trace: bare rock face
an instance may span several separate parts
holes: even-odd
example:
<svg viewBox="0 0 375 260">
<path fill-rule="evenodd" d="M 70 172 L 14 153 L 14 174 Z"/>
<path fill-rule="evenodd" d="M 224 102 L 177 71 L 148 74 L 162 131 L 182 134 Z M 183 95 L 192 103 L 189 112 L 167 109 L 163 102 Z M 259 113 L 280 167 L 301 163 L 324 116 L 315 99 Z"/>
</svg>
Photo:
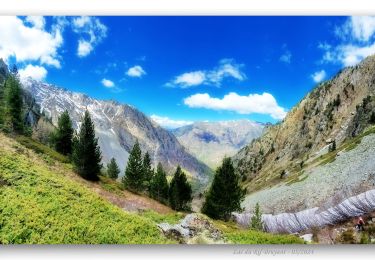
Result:
<svg viewBox="0 0 375 260">
<path fill-rule="evenodd" d="M 269 214 L 263 214 L 262 219 L 265 231 L 275 233 L 296 233 L 316 227 L 322 227 L 345 221 L 351 218 L 363 215 L 375 211 L 375 189 L 373 189 L 355 196 L 351 197 L 332 207 L 326 209 L 322 209 L 318 207 L 308 209 L 294 213 L 283 213 L 275 215 Z M 237 223 L 246 226 L 250 224 L 252 213 L 233 213 L 233 216 Z"/>
<path fill-rule="evenodd" d="M 157 224 L 166 237 L 177 240 L 181 243 L 188 244 L 201 244 L 205 243 L 210 244 L 219 244 L 226 243 L 222 235 L 221 231 L 214 227 L 212 223 L 203 215 L 195 213 L 189 214 L 182 220 L 177 224 L 173 225 L 166 223 Z"/>
<path fill-rule="evenodd" d="M 36 81 L 29 78 L 22 81 L 24 89 L 31 94 L 40 108 L 41 112 L 45 114 L 56 126 L 58 117 L 64 110 L 68 111 L 72 119 L 74 128 L 79 129 L 84 111 L 87 109 L 90 113 L 95 125 L 96 136 L 99 138 L 99 143 L 102 153 L 102 159 L 105 164 L 109 162 L 113 156 L 117 161 L 123 175 L 128 158 L 130 152 L 136 140 L 138 140 L 143 153 L 149 152 L 154 166 L 160 161 L 166 169 L 172 173 L 178 164 L 190 174 L 192 178 L 203 184 L 207 182 L 211 171 L 208 166 L 198 161 L 195 157 L 188 153 L 185 149 L 178 141 L 173 134 L 154 123 L 145 115 L 132 106 L 119 103 L 115 101 L 106 101 L 93 99 L 86 95 L 69 91 L 52 85 Z"/>
<path fill-rule="evenodd" d="M 205 122 L 198 122 L 172 130 L 173 133 L 178 139 L 192 154 L 212 168 L 216 168 L 221 162 L 224 156 L 233 156 L 243 147 L 262 134 L 265 124 L 254 122 L 247 120 L 233 120 L 231 121 Z"/>
</svg>

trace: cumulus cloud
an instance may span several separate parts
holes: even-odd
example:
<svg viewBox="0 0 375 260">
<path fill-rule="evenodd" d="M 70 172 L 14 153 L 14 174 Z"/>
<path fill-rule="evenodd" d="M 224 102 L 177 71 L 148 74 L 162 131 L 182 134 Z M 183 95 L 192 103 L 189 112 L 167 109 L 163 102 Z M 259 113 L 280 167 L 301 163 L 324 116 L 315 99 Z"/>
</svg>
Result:
<svg viewBox="0 0 375 260">
<path fill-rule="evenodd" d="M 104 87 L 109 88 L 113 88 L 115 86 L 114 82 L 108 79 L 104 78 L 101 82 Z"/>
<path fill-rule="evenodd" d="M 232 92 L 220 99 L 220 98 L 211 97 L 208 93 L 199 93 L 188 97 L 184 99 L 184 104 L 192 108 L 203 108 L 207 109 L 220 110 L 233 111 L 240 114 L 250 114 L 254 113 L 265 114 L 269 115 L 275 119 L 283 119 L 286 115 L 286 110 L 278 105 L 275 98 L 271 94 L 267 93 L 259 94 L 250 94 L 246 96 L 241 96 L 236 93 Z"/>
<path fill-rule="evenodd" d="M 50 32 L 44 29 L 45 22 L 43 17 L 27 17 L 23 19 L 13 16 L 0 16 L 0 56 L 7 61 L 10 57 L 14 57 L 17 62 L 35 62 L 60 68 L 60 58 L 58 54 L 58 49 L 63 45 L 62 28 L 59 26 L 52 26 Z"/>
<path fill-rule="evenodd" d="M 168 117 L 164 117 L 156 115 L 151 115 L 150 118 L 155 122 L 161 126 L 169 129 L 173 129 L 188 125 L 192 124 L 193 123 L 192 121 L 180 120 L 175 120 L 171 119 Z"/>
<path fill-rule="evenodd" d="M 210 70 L 200 70 L 189 72 L 187 72 L 177 76 L 172 80 L 165 85 L 167 86 L 174 87 L 187 88 L 203 84 L 208 85 L 213 85 L 220 86 L 222 82 L 225 78 L 233 78 L 237 80 L 242 81 L 246 79 L 246 75 L 240 69 L 245 65 L 236 63 L 233 59 L 222 59 L 217 67 Z"/>
<path fill-rule="evenodd" d="M 128 69 L 129 70 L 125 73 L 130 77 L 141 77 L 146 74 L 146 73 L 142 67 L 138 65 L 137 65 L 135 66 L 134 66 Z"/>
<path fill-rule="evenodd" d="M 314 82 L 318 83 L 324 80 L 326 76 L 326 74 L 325 70 L 320 70 L 322 71 L 318 71 L 312 74 L 311 76 Z"/>
<path fill-rule="evenodd" d="M 84 57 L 90 54 L 94 49 L 107 35 L 107 27 L 103 24 L 102 24 L 98 18 L 85 16 L 81 16 L 73 19 L 72 24 L 73 31 L 79 35 L 77 54 L 80 57 Z"/>
<path fill-rule="evenodd" d="M 18 71 L 21 78 L 22 79 L 24 79 L 30 77 L 34 79 L 35 80 L 43 81 L 46 77 L 47 75 L 47 71 L 44 67 L 35 65 L 28 64 L 25 68 L 21 69 Z"/>
<path fill-rule="evenodd" d="M 79 40 L 78 43 L 78 47 L 77 54 L 79 57 L 83 57 L 88 55 L 93 49 L 93 47 L 91 43 L 87 41 L 83 40 Z"/>
<path fill-rule="evenodd" d="M 369 16 L 354 16 L 347 19 L 345 23 L 335 28 L 335 34 L 341 42 L 335 46 L 330 45 L 326 43 L 317 46 L 324 51 L 322 62 L 337 63 L 341 64 L 344 66 L 352 66 L 357 64 L 368 56 L 375 53 L 375 43 L 374 39 L 375 31 L 375 17 Z"/>
</svg>

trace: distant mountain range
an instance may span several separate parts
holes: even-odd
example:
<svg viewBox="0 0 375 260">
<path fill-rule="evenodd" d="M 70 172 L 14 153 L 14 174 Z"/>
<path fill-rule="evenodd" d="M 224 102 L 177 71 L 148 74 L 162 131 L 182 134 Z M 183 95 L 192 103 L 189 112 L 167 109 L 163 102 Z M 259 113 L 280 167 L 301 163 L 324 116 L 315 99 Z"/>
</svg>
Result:
<svg viewBox="0 0 375 260">
<path fill-rule="evenodd" d="M 173 133 L 184 146 L 196 157 L 214 169 L 219 165 L 222 159 L 226 156 L 230 157 L 234 155 L 243 147 L 250 143 L 253 139 L 258 137 L 262 134 L 265 124 L 254 122 L 247 120 L 234 120 L 232 121 L 204 122 L 198 122 L 172 130 Z"/>
<path fill-rule="evenodd" d="M 74 128 L 78 129 L 84 112 L 87 108 L 95 124 L 96 135 L 99 139 L 99 144 L 102 152 L 103 162 L 106 163 L 114 156 L 122 170 L 122 175 L 127 162 L 129 154 L 136 140 L 138 140 L 144 154 L 147 150 L 150 154 L 154 165 L 161 162 L 169 172 L 173 172 L 178 164 L 194 179 L 200 183 L 204 184 L 208 182 L 211 170 L 208 166 L 198 160 L 188 152 L 179 142 L 173 134 L 156 124 L 144 114 L 135 108 L 129 105 L 119 103 L 115 101 L 106 101 L 93 99 L 86 95 L 69 91 L 50 84 L 37 81 L 29 78 L 22 80 L 22 85 L 27 92 L 31 93 L 40 109 L 47 117 L 52 119 L 53 124 L 56 125 L 58 117 L 64 110 L 68 111 L 72 119 Z"/>
</svg>

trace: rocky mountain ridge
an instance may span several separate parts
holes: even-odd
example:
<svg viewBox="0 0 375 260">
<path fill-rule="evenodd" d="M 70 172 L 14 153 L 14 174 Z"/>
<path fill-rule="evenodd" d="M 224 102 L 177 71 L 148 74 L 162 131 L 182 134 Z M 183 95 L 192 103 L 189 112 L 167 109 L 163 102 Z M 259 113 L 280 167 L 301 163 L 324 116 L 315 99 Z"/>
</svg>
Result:
<svg viewBox="0 0 375 260">
<path fill-rule="evenodd" d="M 36 103 L 40 110 L 46 117 L 51 118 L 52 123 L 56 126 L 58 117 L 64 110 L 68 111 L 72 119 L 74 129 L 80 128 L 80 121 L 83 114 L 86 109 L 89 111 L 95 124 L 96 135 L 99 139 L 99 143 L 102 152 L 103 162 L 107 163 L 114 156 L 123 172 L 127 162 L 129 153 L 137 139 L 143 152 L 149 151 L 154 164 L 161 162 L 169 171 L 173 171 L 178 164 L 189 173 L 191 177 L 202 183 L 207 183 L 211 171 L 207 166 L 188 153 L 185 149 L 178 141 L 173 134 L 159 126 L 152 121 L 144 114 L 132 106 L 113 101 L 96 100 L 84 94 L 72 92 L 52 85 L 27 78 L 22 81 L 23 88 L 34 98 Z"/>
</svg>

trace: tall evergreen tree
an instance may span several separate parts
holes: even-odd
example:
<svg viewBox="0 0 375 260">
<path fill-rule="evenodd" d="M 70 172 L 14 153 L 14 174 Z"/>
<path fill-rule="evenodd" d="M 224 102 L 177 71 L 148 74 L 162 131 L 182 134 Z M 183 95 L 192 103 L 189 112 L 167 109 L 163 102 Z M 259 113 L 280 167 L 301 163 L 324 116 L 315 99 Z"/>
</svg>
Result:
<svg viewBox="0 0 375 260">
<path fill-rule="evenodd" d="M 250 227 L 253 229 L 261 231 L 263 230 L 262 213 L 260 209 L 259 203 L 256 203 L 255 210 L 253 216 L 252 215 L 251 220 Z"/>
<path fill-rule="evenodd" d="M 157 170 L 151 181 L 150 188 L 150 196 L 155 199 L 165 204 L 168 202 L 168 197 L 169 187 L 165 172 L 161 163 L 159 162 L 157 166 Z"/>
<path fill-rule="evenodd" d="M 231 212 L 241 210 L 241 203 L 244 198 L 245 192 L 239 185 L 239 176 L 235 172 L 232 162 L 230 158 L 224 158 L 222 164 L 216 171 L 213 181 L 207 194 L 202 208 L 202 212 L 214 219 L 219 219 L 228 220 L 230 216 Z"/>
<path fill-rule="evenodd" d="M 142 174 L 143 182 L 143 190 L 145 190 L 149 191 L 152 178 L 154 174 L 154 170 L 152 169 L 151 160 L 150 156 L 148 152 L 146 152 L 143 158 L 143 170 Z"/>
<path fill-rule="evenodd" d="M 116 158 L 112 158 L 110 162 L 110 163 L 107 164 L 107 174 L 109 178 L 110 176 L 110 178 L 115 180 L 117 179 L 120 172 L 120 170 L 115 159 Z"/>
<path fill-rule="evenodd" d="M 78 136 L 74 138 L 73 144 L 73 148 L 72 159 L 75 169 L 83 178 L 90 180 L 99 180 L 98 175 L 100 172 L 102 166 L 100 162 L 101 162 L 101 153 L 100 148 L 98 145 L 98 140 L 95 136 L 94 124 L 91 119 L 89 112 L 86 110 L 84 115 L 83 120 Z"/>
<path fill-rule="evenodd" d="M 189 208 L 188 204 L 191 202 L 192 198 L 192 191 L 191 186 L 188 182 L 185 173 L 182 171 L 180 166 L 178 164 L 178 166 L 174 175 L 174 176 L 171 181 L 169 189 L 169 198 L 170 206 L 175 210 L 185 210 L 189 209 Z"/>
<path fill-rule="evenodd" d="M 4 89 L 4 108 L 5 112 L 4 121 L 5 128 L 9 131 L 19 133 L 23 133 L 24 123 L 22 113 L 23 103 L 22 96 L 22 92 L 18 76 L 16 73 L 14 73 L 9 75 L 5 82 Z"/>
<path fill-rule="evenodd" d="M 142 155 L 140 147 L 138 141 L 136 141 L 129 156 L 128 162 L 125 171 L 125 175 L 122 180 L 124 187 L 130 190 L 135 192 L 139 192 L 142 191 L 143 181 L 143 168 Z"/>
<path fill-rule="evenodd" d="M 72 153 L 72 140 L 74 131 L 72 126 L 72 122 L 69 115 L 68 111 L 64 111 L 58 119 L 58 126 L 54 135 L 54 142 L 56 151 L 60 152 L 62 154 L 67 155 Z"/>
</svg>

